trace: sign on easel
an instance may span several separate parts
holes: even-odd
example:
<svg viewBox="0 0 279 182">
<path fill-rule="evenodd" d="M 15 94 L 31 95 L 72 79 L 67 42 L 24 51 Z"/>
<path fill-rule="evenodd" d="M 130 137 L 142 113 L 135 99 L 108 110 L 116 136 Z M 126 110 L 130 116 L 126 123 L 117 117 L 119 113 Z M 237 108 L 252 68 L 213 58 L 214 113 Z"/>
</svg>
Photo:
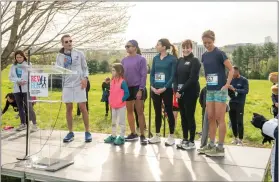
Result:
<svg viewBox="0 0 279 182">
<path fill-rule="evenodd" d="M 30 73 L 29 81 L 30 85 L 30 96 L 39 97 L 48 97 L 48 74 L 46 73 Z"/>
</svg>

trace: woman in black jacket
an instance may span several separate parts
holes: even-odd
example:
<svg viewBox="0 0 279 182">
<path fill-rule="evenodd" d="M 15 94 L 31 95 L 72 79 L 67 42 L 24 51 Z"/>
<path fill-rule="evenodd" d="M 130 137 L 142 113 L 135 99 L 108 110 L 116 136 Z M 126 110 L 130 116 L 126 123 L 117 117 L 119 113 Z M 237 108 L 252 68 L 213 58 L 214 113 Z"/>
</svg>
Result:
<svg viewBox="0 0 279 182">
<path fill-rule="evenodd" d="M 201 65 L 200 61 L 193 55 L 192 50 L 192 40 L 185 40 L 182 44 L 183 52 L 183 56 L 178 60 L 175 78 L 174 83 L 174 89 L 176 93 L 176 97 L 178 98 L 178 102 L 180 110 L 181 119 L 183 132 L 183 139 L 180 144 L 177 145 L 178 148 L 189 149 L 194 149 L 195 145 L 194 141 L 196 129 L 195 114 L 196 105 L 200 90 L 199 78 L 199 74 Z M 190 133 L 190 137 L 188 137 L 188 132 Z"/>
</svg>

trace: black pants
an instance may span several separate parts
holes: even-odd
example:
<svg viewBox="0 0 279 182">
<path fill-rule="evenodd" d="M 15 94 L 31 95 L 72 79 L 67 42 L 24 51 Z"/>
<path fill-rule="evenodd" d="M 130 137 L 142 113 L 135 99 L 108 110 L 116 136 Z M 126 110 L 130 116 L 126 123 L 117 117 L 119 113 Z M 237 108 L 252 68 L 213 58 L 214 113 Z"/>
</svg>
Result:
<svg viewBox="0 0 279 182">
<path fill-rule="evenodd" d="M 194 142 L 195 137 L 196 127 L 195 115 L 196 105 L 198 97 L 193 95 L 193 97 L 189 97 L 189 96 L 186 97 L 184 96 L 178 100 L 180 111 L 181 121 L 183 132 L 183 138 L 188 141 L 189 137 L 188 136 L 189 132 L 190 134 L 190 139 L 189 141 Z"/>
<path fill-rule="evenodd" d="M 87 97 L 86 107 L 89 114 L 88 100 L 88 93 L 86 90 L 86 99 Z M 79 106 L 79 104 L 77 104 L 77 115 L 80 116 L 81 114 Z"/>
<path fill-rule="evenodd" d="M 244 129 L 243 124 L 244 108 L 244 104 L 235 103 L 231 103 L 231 101 L 229 104 L 230 108 L 229 115 L 232 127 L 233 133 L 235 138 L 239 137 L 239 139 L 243 140 Z"/>
<path fill-rule="evenodd" d="M 109 108 L 109 102 L 107 101 L 105 101 L 105 108 L 106 114 L 108 114 Z"/>
<path fill-rule="evenodd" d="M 155 111 L 155 119 L 156 129 L 156 133 L 160 133 L 160 131 L 162 123 L 162 99 L 163 101 L 165 106 L 165 110 L 167 114 L 168 118 L 170 133 L 170 134 L 174 134 L 174 130 L 175 122 L 173 112 L 173 101 L 172 103 L 173 97 L 173 92 L 172 88 L 167 88 L 162 94 L 158 95 L 152 92 L 151 97 L 152 95 L 154 109 Z"/>
<path fill-rule="evenodd" d="M 29 103 L 29 113 L 30 119 L 28 119 L 27 108 L 27 93 L 14 93 L 15 99 L 18 107 L 19 117 L 20 115 L 21 124 L 28 124 L 26 123 L 30 120 L 34 123 L 32 124 L 37 124 L 36 121 L 36 115 L 33 109 L 33 107 L 32 103 Z"/>
<path fill-rule="evenodd" d="M 203 122 L 205 114 L 206 108 L 207 107 L 203 107 L 202 110 L 202 129 L 203 127 Z"/>
</svg>

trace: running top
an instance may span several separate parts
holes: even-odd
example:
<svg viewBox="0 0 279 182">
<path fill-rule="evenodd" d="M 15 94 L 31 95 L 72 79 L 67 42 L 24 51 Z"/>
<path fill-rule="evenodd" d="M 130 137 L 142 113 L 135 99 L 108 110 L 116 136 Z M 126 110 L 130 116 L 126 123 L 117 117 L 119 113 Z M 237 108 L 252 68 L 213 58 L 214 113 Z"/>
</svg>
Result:
<svg viewBox="0 0 279 182">
<path fill-rule="evenodd" d="M 226 71 L 224 63 L 228 58 L 224 52 L 215 47 L 213 51 L 209 52 L 205 52 L 202 56 L 202 61 L 204 68 L 206 78 L 207 86 L 207 90 L 220 90 L 226 83 L 227 79 L 225 71 Z"/>
<path fill-rule="evenodd" d="M 128 56 L 123 59 L 122 62 L 121 62 L 124 68 L 124 77 L 127 82 L 129 88 L 130 87 L 139 86 L 139 89 L 144 89 L 146 85 L 147 71 L 147 64 L 146 59 L 142 56 L 138 54 L 135 56 Z"/>
<path fill-rule="evenodd" d="M 176 57 L 170 54 L 166 55 L 161 61 L 160 57 L 160 53 L 153 58 L 152 66 L 150 74 L 150 78 L 151 86 L 153 86 L 155 88 L 172 88 L 172 85 L 176 69 L 177 59 Z"/>
<path fill-rule="evenodd" d="M 174 82 L 174 88 L 175 92 L 179 92 L 180 94 L 185 93 L 184 95 L 187 96 L 192 97 L 193 94 L 198 94 L 200 89 L 199 80 L 199 74 L 201 65 L 200 61 L 196 58 L 194 57 L 193 53 L 191 53 L 187 56 L 179 58 L 177 65 L 175 77 Z"/>
</svg>

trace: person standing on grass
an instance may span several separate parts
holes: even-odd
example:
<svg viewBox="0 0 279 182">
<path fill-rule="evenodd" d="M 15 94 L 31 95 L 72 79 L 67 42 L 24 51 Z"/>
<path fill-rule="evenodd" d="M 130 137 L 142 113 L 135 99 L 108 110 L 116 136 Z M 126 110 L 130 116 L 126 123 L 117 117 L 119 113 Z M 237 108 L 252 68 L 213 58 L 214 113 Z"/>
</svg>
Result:
<svg viewBox="0 0 279 182">
<path fill-rule="evenodd" d="M 88 112 L 86 106 L 87 99 L 86 98 L 86 91 L 88 79 L 89 72 L 88 71 L 87 63 L 85 59 L 84 53 L 76 49 L 73 49 L 72 44 L 72 38 L 68 35 L 62 35 L 61 41 L 63 48 L 59 52 L 56 59 L 56 65 L 77 72 L 77 74 L 67 75 L 63 76 L 62 87 L 62 100 L 66 105 L 66 116 L 69 133 L 65 137 L 62 141 L 66 143 L 74 140 L 72 110 L 73 112 L 73 102 L 78 103 L 83 119 L 85 127 L 85 142 L 92 142 L 92 137 L 89 131 L 89 121 Z"/>
<path fill-rule="evenodd" d="M 229 105 L 230 107 L 229 115 L 232 126 L 233 133 L 235 138 L 232 142 L 232 144 L 238 145 L 242 146 L 243 144 L 242 139 L 243 141 L 244 129 L 243 123 L 244 109 L 246 97 L 249 91 L 249 85 L 248 81 L 245 77 L 241 76 L 238 67 L 235 66 L 233 67 L 234 71 L 233 78 L 229 87 L 229 89 L 233 91 L 234 92 L 236 96 L 230 99 Z"/>
<path fill-rule="evenodd" d="M 152 137 L 149 141 L 150 144 L 160 143 L 161 141 L 160 135 L 160 131 L 162 123 L 162 100 L 163 100 L 168 119 L 170 132 L 168 138 L 165 143 L 166 146 L 171 146 L 175 144 L 174 135 L 175 122 L 173 112 L 173 90 L 172 86 L 175 73 L 176 69 L 177 57 L 177 52 L 175 46 L 170 43 L 168 39 L 160 39 L 157 43 L 156 49 L 160 53 L 153 58 L 151 71 L 150 75 L 151 91 L 151 96 L 153 100 L 153 104 L 155 112 L 156 135 Z M 172 48 L 172 55 L 166 52 Z"/>
<path fill-rule="evenodd" d="M 109 100 L 108 100 L 110 93 L 110 79 L 108 76 L 102 84 L 102 97 L 101 102 L 105 102 L 105 112 L 106 112 L 105 116 L 108 116 L 109 106 Z"/>
<path fill-rule="evenodd" d="M 147 70 L 147 65 L 146 60 L 142 55 L 141 57 L 141 53 L 137 40 L 131 40 L 127 42 L 125 47 L 128 54 L 128 56 L 124 58 L 121 62 L 124 68 L 124 77 L 127 82 L 129 89 L 130 96 L 129 97 L 126 104 L 127 108 L 127 115 L 131 133 L 127 136 L 125 140 L 129 141 L 138 140 L 138 136 L 136 132 L 135 124 L 134 111 L 134 106 L 137 112 L 140 130 L 141 135 L 140 136 L 140 140 L 141 144 L 146 144 L 147 142 L 145 135 L 145 127 L 144 110 L 143 112 L 144 104 L 144 90 L 146 86 Z"/>
<path fill-rule="evenodd" d="M 180 110 L 182 128 L 183 130 L 183 139 L 180 144 L 177 145 L 178 148 L 182 148 L 186 150 L 188 149 L 192 149 L 196 148 L 194 143 L 196 128 L 195 113 L 197 100 L 199 96 L 200 88 L 199 79 L 199 75 L 201 64 L 199 60 L 193 55 L 192 50 L 193 46 L 191 40 L 185 40 L 182 44 L 183 53 L 183 57 L 178 60 L 175 77 L 174 82 L 174 89 L 176 93 L 176 98 L 178 98 L 178 102 Z"/>
<path fill-rule="evenodd" d="M 28 66 L 27 59 L 23 51 L 19 50 L 15 52 L 15 59 L 14 63 L 11 68 L 9 74 L 9 80 L 14 83 L 13 89 L 13 93 L 15 98 L 18 109 L 21 122 L 21 125 L 15 130 L 20 131 L 26 129 L 26 125 L 27 121 L 29 123 L 27 119 L 28 118 L 27 107 L 27 103 L 28 99 L 27 90 L 28 75 L 27 66 Z M 29 114 L 30 118 L 29 118 L 33 123 L 32 128 L 31 126 L 31 131 L 37 131 L 38 129 L 36 119 L 36 115 L 33 109 L 33 106 L 30 102 L 29 107 Z"/>
<path fill-rule="evenodd" d="M 209 127 L 210 143 L 204 147 L 198 150 L 199 153 L 204 154 L 208 156 L 225 156 L 225 151 L 223 146 L 225 138 L 226 132 L 225 116 L 226 108 L 226 104 L 228 93 L 228 89 L 230 86 L 233 75 L 233 68 L 229 60 L 224 52 L 219 49 L 214 45 L 215 38 L 215 34 L 212 30 L 208 30 L 203 33 L 202 37 L 203 43 L 207 51 L 202 56 L 202 62 L 204 67 L 205 73 L 207 90 L 206 97 L 206 111 L 208 115 Z M 219 125 L 219 137 L 218 146 L 215 145 L 216 129 L 217 131 L 216 119 Z M 229 71 L 228 78 L 226 76 L 226 67 Z"/>
<path fill-rule="evenodd" d="M 125 143 L 125 140 L 124 135 L 125 137 L 126 123 L 125 115 L 126 107 L 126 101 L 129 96 L 129 92 L 127 83 L 124 79 L 124 70 L 123 66 L 119 63 L 115 63 L 113 66 L 112 71 L 112 80 L 110 84 L 110 89 L 109 102 L 110 106 L 112 109 L 112 135 L 111 135 L 104 140 L 105 143 L 113 143 L 116 145 L 121 145 Z M 120 136 L 116 137 L 117 126 L 117 122 L 121 129 Z M 118 123 L 117 121 L 118 118 Z"/>
<path fill-rule="evenodd" d="M 86 107 L 89 114 L 88 98 L 88 94 L 90 90 L 90 83 L 88 78 L 87 82 L 86 93 L 86 100 L 87 98 Z M 77 103 L 77 116 L 80 116 L 81 114 L 80 109 Z"/>
</svg>

